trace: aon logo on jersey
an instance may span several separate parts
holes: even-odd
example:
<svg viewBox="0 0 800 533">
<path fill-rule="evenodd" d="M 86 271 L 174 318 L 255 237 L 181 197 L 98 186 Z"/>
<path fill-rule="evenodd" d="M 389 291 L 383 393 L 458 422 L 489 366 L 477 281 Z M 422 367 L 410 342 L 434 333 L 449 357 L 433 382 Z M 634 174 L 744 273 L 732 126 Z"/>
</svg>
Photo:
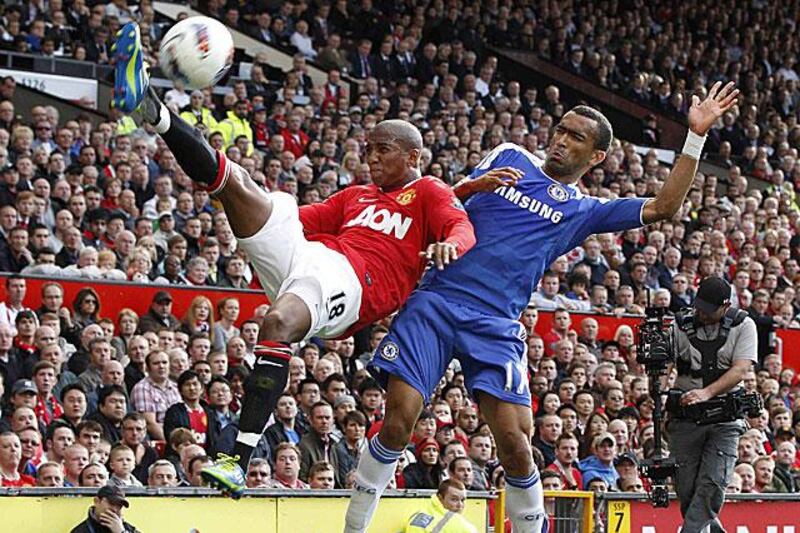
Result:
<svg viewBox="0 0 800 533">
<path fill-rule="evenodd" d="M 398 213 L 392 213 L 384 208 L 376 210 L 376 206 L 371 205 L 367 207 L 355 218 L 346 223 L 345 227 L 362 226 L 384 233 L 386 235 L 392 235 L 399 240 L 404 239 L 412 223 L 411 217 L 404 217 Z"/>
</svg>

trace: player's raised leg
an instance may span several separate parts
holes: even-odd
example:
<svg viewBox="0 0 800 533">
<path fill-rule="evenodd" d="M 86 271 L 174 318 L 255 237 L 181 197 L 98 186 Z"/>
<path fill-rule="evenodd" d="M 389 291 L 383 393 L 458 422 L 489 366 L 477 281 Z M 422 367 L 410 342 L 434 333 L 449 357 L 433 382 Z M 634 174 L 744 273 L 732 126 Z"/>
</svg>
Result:
<svg viewBox="0 0 800 533">
<path fill-rule="evenodd" d="M 237 238 L 250 237 L 262 228 L 272 213 L 272 203 L 267 193 L 250 179 L 245 171 L 234 171 L 234 165 L 228 162 L 224 155 L 214 150 L 199 131 L 172 112 L 159 100 L 149 82 L 148 66 L 144 62 L 138 25 L 132 22 L 125 25 L 117 34 L 117 39 L 112 47 L 115 60 L 115 80 L 112 104 L 125 113 L 139 112 L 143 120 L 152 125 L 165 141 L 181 167 L 197 185 L 216 195 L 223 204 L 233 231 Z"/>
<path fill-rule="evenodd" d="M 136 23 L 128 23 L 119 31 L 114 48 L 116 63 L 113 105 L 127 113 L 137 111 L 162 137 L 180 165 L 197 185 L 216 195 L 224 206 L 232 231 L 243 247 L 257 247 L 250 242 L 255 235 L 279 232 L 303 235 L 294 205 L 290 205 L 279 195 L 271 196 L 256 184 L 242 168 L 227 161 L 224 155 L 211 148 L 200 132 L 173 113 L 159 100 L 149 83 L 147 68 L 143 61 L 139 31 Z M 312 320 L 308 305 L 299 297 L 288 292 L 274 302 L 262 325 L 254 366 L 245 387 L 247 393 L 240 420 L 240 431 L 234 452 L 238 457 L 223 457 L 216 465 L 203 470 L 203 478 L 236 495 L 244 489 L 244 479 L 240 467 L 245 470 L 252 451 L 259 439 L 287 381 L 290 352 L 287 343 L 301 340 L 309 332 Z M 267 285 L 272 285 L 275 293 L 283 280 L 281 274 L 285 269 L 279 265 L 266 265 L 273 268 L 259 268 L 258 261 L 279 263 L 279 254 L 249 253 L 263 283 L 262 271 L 270 273 Z M 274 211 L 279 214 L 285 228 L 268 227 Z M 288 257 L 292 251 L 284 248 L 283 255 Z"/>
<path fill-rule="evenodd" d="M 512 523 L 514 533 L 547 533 L 548 523 L 544 507 L 543 492 L 538 471 L 533 461 L 530 442 L 533 430 L 533 419 L 530 407 L 502 401 L 483 392 L 479 392 L 477 396 L 482 415 L 489 425 L 496 442 L 498 457 L 505 470 L 507 487 L 506 491 L 507 513 Z M 503 523 L 501 518 L 498 523 Z"/>
<path fill-rule="evenodd" d="M 386 399 L 386 416 L 379 434 L 372 438 L 366 451 L 361 457 L 356 471 L 355 488 L 349 502 L 345 523 L 344 533 L 363 533 L 369 524 L 378 504 L 380 498 L 395 472 L 397 462 L 409 440 L 414 425 L 423 407 L 423 397 L 415 388 L 396 376 L 390 376 Z"/>
</svg>

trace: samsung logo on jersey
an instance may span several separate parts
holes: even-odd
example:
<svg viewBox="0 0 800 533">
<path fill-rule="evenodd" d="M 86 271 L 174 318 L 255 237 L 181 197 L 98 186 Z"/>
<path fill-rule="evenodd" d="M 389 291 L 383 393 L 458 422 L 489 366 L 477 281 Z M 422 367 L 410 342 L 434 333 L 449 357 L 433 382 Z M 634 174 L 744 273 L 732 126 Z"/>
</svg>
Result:
<svg viewBox="0 0 800 533">
<path fill-rule="evenodd" d="M 523 194 L 513 187 L 504 186 L 496 189 L 495 193 L 510 201 L 519 207 L 550 221 L 556 225 L 563 219 L 563 212 L 556 210 L 549 205 Z"/>
</svg>

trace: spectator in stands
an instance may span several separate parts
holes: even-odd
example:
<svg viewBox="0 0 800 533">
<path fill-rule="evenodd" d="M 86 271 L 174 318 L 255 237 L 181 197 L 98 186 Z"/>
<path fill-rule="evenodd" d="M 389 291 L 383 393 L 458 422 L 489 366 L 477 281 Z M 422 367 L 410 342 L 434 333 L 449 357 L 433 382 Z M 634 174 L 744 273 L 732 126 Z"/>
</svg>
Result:
<svg viewBox="0 0 800 533">
<path fill-rule="evenodd" d="M 434 439 L 428 439 L 420 441 L 415 448 L 417 462 L 406 467 L 402 472 L 405 488 L 409 489 L 413 488 L 430 489 L 438 486 L 439 480 L 441 473 L 441 467 L 439 461 L 439 454 L 440 448 L 438 443 Z"/>
<path fill-rule="evenodd" d="M 293 444 L 286 442 L 278 445 L 275 451 L 274 461 L 275 463 L 274 480 L 281 488 L 298 489 L 303 489 L 308 488 L 308 485 L 299 479 L 300 465 L 300 452 Z"/>
<path fill-rule="evenodd" d="M 147 473 L 147 486 L 152 487 L 161 487 L 170 488 L 177 487 L 177 474 L 174 465 L 166 459 L 159 459 L 151 464 L 148 468 Z"/>
<path fill-rule="evenodd" d="M 180 401 L 180 394 L 176 384 L 168 379 L 169 367 L 169 357 L 164 351 L 151 351 L 146 357 L 147 377 L 137 383 L 132 392 L 132 402 L 135 409 L 144 414 L 147 424 L 148 433 L 151 438 L 158 440 L 164 440 L 163 420 L 168 408 Z"/>
<path fill-rule="evenodd" d="M 114 352 L 109 340 L 103 337 L 93 338 L 88 344 L 89 354 L 89 365 L 87 369 L 79 375 L 79 381 L 87 391 L 93 391 L 102 385 L 103 379 L 102 377 L 103 369 L 111 359 Z"/>
<path fill-rule="evenodd" d="M 145 418 L 141 413 L 133 412 L 125 415 L 122 422 L 122 437 L 121 442 L 127 446 L 133 451 L 135 460 L 135 467 L 132 472 L 133 476 L 135 477 L 143 484 L 148 483 L 149 467 L 158 460 L 158 454 L 145 440 L 147 435 Z"/>
<path fill-rule="evenodd" d="M 0 436 L 0 485 L 4 487 L 18 487 L 35 486 L 35 481 L 33 477 L 19 473 L 20 464 L 22 457 L 21 445 L 19 437 L 15 433 L 9 432 L 3 432 Z"/>
<path fill-rule="evenodd" d="M 297 445 L 300 441 L 302 433 L 296 426 L 296 422 L 298 413 L 297 403 L 290 393 L 283 393 L 279 399 L 276 407 L 275 416 L 275 422 L 267 427 L 264 434 L 273 456 L 279 444 L 286 442 Z"/>
<path fill-rule="evenodd" d="M 26 279 L 11 275 L 5 280 L 6 298 L 3 302 L 0 302 L 0 325 L 4 325 L 13 326 L 16 322 L 16 317 L 19 312 L 26 309 L 23 303 L 26 293 Z"/>
<path fill-rule="evenodd" d="M 142 487 L 141 483 L 132 473 L 135 467 L 135 456 L 133 450 L 124 444 L 120 443 L 112 447 L 109 459 L 109 466 L 111 473 L 108 483 L 109 485 L 122 488 L 127 487 Z"/>
<path fill-rule="evenodd" d="M 141 317 L 139 324 L 139 330 L 141 334 L 151 331 L 157 331 L 163 328 L 175 330 L 180 326 L 180 322 L 172 313 L 172 298 L 168 291 L 158 291 L 154 296 L 150 308 L 146 314 Z"/>
<path fill-rule="evenodd" d="M 334 450 L 336 442 L 332 433 L 334 426 L 333 410 L 327 402 L 319 402 L 313 405 L 310 412 L 310 429 L 302 436 L 298 445 L 300 453 L 300 470 L 299 477 L 304 480 L 308 480 L 308 473 L 311 466 L 318 461 L 327 461 L 337 467 L 337 459 Z"/>
<path fill-rule="evenodd" d="M 272 479 L 270 463 L 265 459 L 261 458 L 255 458 L 250 461 L 246 475 L 246 484 L 247 488 L 278 488 Z"/>
<path fill-rule="evenodd" d="M 331 464 L 325 461 L 317 461 L 310 467 L 308 476 L 309 480 L 309 488 L 314 489 L 333 489 L 335 485 L 335 469 Z"/>
<path fill-rule="evenodd" d="M 616 456 L 616 441 L 613 435 L 609 433 L 601 433 L 593 438 L 592 443 L 592 449 L 594 454 L 580 462 L 580 471 L 584 479 L 601 478 L 609 487 L 615 486 L 619 475 L 614 468 L 613 463 Z"/>
<path fill-rule="evenodd" d="M 57 418 L 63 416 L 63 410 L 53 392 L 54 387 L 56 384 L 56 370 L 53 364 L 47 361 L 40 361 L 33 366 L 33 380 L 36 386 L 37 391 L 35 411 L 40 424 L 45 426 Z"/>
<path fill-rule="evenodd" d="M 196 436 L 198 444 L 202 446 L 210 453 L 214 453 L 221 430 L 218 419 L 210 408 L 201 403 L 201 399 L 204 395 L 204 388 L 197 373 L 191 370 L 187 370 L 179 376 L 177 383 L 182 401 L 175 403 L 168 408 L 164 416 L 164 431 L 167 435 L 177 428 L 182 427 L 191 429 Z"/>
<path fill-rule="evenodd" d="M 79 479 L 81 487 L 102 487 L 107 485 L 109 477 L 109 474 L 106 468 L 102 463 L 96 462 L 92 462 L 85 467 L 81 472 Z"/>
<path fill-rule="evenodd" d="M 41 464 L 37 471 L 36 482 L 36 486 L 42 487 L 57 488 L 64 487 L 64 475 L 62 465 L 52 462 Z"/>
<path fill-rule="evenodd" d="M 200 474 L 201 474 L 202 469 L 212 464 L 213 460 L 207 455 L 198 455 L 190 458 L 188 465 L 188 469 L 190 485 L 196 487 L 200 487 L 205 486 L 205 483 Z"/>
<path fill-rule="evenodd" d="M 90 461 L 89 452 L 82 444 L 75 443 L 64 449 L 64 486 L 71 487 L 75 487 L 80 486 L 79 475 Z"/>
<path fill-rule="evenodd" d="M 754 492 L 765 493 L 784 493 L 789 491 L 778 477 L 774 476 L 775 466 L 775 462 L 773 458 L 769 456 L 759 456 L 752 464 L 755 474 L 755 483 Z"/>
<path fill-rule="evenodd" d="M 368 444 L 364 436 L 366 428 L 366 418 L 363 413 L 354 410 L 349 412 L 344 416 L 343 423 L 343 437 L 335 444 L 334 451 L 337 466 L 336 477 L 336 485 L 343 488 L 346 484 L 347 475 L 356 468 L 360 457 Z"/>
<path fill-rule="evenodd" d="M 90 415 L 88 419 L 99 423 L 103 430 L 103 438 L 109 442 L 116 443 L 122 438 L 122 421 L 127 411 L 128 399 L 124 388 L 119 385 L 108 385 L 100 388 L 98 392 L 98 411 Z"/>
</svg>

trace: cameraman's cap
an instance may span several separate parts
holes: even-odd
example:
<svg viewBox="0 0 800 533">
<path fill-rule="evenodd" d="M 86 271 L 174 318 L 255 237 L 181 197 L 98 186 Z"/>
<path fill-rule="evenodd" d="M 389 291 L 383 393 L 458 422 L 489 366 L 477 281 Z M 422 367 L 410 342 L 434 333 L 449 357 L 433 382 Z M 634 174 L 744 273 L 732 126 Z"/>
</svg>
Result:
<svg viewBox="0 0 800 533">
<path fill-rule="evenodd" d="M 127 509 L 130 505 L 123 492 L 119 487 L 107 485 L 99 489 L 96 495 L 99 498 L 104 498 L 115 504 L 125 506 Z"/>
<path fill-rule="evenodd" d="M 717 276 L 709 276 L 701 281 L 697 293 L 693 306 L 703 312 L 709 314 L 716 312 L 721 306 L 729 303 L 731 288 L 727 281 Z"/>
</svg>

